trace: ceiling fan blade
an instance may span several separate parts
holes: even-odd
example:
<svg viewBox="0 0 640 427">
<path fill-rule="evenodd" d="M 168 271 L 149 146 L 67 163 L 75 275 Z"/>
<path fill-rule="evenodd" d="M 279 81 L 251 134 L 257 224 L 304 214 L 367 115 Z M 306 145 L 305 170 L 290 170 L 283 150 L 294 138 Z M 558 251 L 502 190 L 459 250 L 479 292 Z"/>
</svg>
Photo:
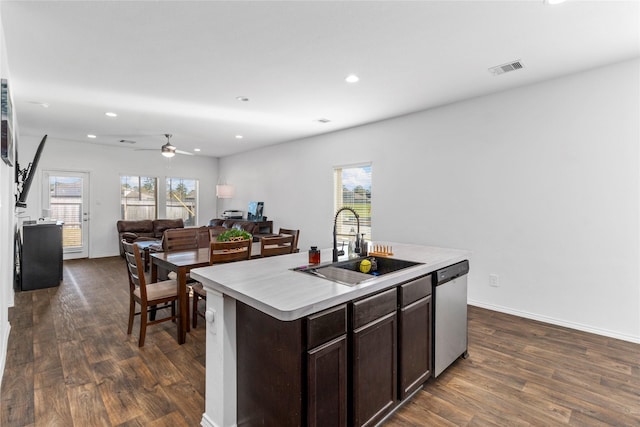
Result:
<svg viewBox="0 0 640 427">
<path fill-rule="evenodd" d="M 195 154 L 193 153 L 181 150 L 175 150 L 175 153 L 180 154 L 186 155 L 190 155 L 192 156 Z"/>
</svg>

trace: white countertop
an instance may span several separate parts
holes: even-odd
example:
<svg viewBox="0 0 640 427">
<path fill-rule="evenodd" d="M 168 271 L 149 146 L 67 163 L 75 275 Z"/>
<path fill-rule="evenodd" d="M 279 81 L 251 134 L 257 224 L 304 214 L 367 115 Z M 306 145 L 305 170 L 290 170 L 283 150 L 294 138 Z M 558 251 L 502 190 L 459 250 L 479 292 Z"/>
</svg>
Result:
<svg viewBox="0 0 640 427">
<path fill-rule="evenodd" d="M 251 306 L 282 321 L 294 320 L 323 310 L 394 286 L 417 277 L 470 258 L 470 251 L 464 250 L 395 243 L 389 243 L 393 249 L 393 258 L 424 263 L 419 265 L 383 275 L 361 284 L 353 286 L 344 285 L 290 269 L 308 264 L 308 255 L 305 250 L 299 253 L 210 266 L 191 270 L 191 277 L 202 282 L 206 289 L 214 290 Z M 322 264 L 331 261 L 331 249 L 322 249 L 321 254 Z"/>
</svg>

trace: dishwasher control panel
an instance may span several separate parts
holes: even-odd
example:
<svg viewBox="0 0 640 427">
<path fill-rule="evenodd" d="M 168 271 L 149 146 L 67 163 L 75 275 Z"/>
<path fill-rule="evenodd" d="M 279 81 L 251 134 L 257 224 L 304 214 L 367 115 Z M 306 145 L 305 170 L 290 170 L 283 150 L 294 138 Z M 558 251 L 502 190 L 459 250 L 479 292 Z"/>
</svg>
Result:
<svg viewBox="0 0 640 427">
<path fill-rule="evenodd" d="M 469 262 L 470 261 L 466 260 L 437 271 L 435 279 L 437 284 L 441 284 L 467 274 L 469 271 Z"/>
</svg>

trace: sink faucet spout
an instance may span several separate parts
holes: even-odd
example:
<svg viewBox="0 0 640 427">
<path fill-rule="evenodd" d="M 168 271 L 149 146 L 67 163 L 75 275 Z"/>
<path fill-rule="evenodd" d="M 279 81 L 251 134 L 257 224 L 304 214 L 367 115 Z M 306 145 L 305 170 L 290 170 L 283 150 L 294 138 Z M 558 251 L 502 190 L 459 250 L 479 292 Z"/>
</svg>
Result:
<svg viewBox="0 0 640 427">
<path fill-rule="evenodd" d="M 333 253 L 332 262 L 338 262 L 337 235 L 337 225 L 338 215 L 343 211 L 347 210 L 353 213 L 356 219 L 357 223 L 357 230 L 355 246 L 355 252 L 360 254 L 360 244 L 358 236 L 360 235 L 360 225 L 359 216 L 355 210 L 349 207 L 342 207 L 336 212 L 334 220 L 333 235 Z"/>
</svg>

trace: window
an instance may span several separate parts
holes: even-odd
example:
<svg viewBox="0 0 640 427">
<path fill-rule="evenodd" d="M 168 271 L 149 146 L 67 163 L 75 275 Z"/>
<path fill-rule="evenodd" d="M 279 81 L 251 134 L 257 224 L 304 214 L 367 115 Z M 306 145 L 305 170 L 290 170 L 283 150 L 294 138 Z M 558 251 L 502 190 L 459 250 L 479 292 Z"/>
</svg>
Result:
<svg viewBox="0 0 640 427">
<path fill-rule="evenodd" d="M 334 202 L 335 212 L 344 207 L 352 208 L 358 214 L 360 221 L 360 234 L 364 233 L 367 240 L 372 240 L 371 215 L 371 164 L 344 167 L 338 167 L 334 168 L 334 179 L 335 191 Z M 350 235 L 355 235 L 357 228 L 357 224 L 355 216 L 350 211 L 344 211 L 339 215 L 336 229 L 339 239 L 343 241 L 348 239 Z"/>
<path fill-rule="evenodd" d="M 172 219 L 182 218 L 184 222 L 185 226 L 195 226 L 197 223 L 197 205 L 198 181 L 193 179 L 171 178 L 167 178 L 166 183 L 166 217 Z"/>
<path fill-rule="evenodd" d="M 81 247 L 83 242 L 82 234 L 83 230 L 82 224 L 83 210 L 83 180 L 79 177 L 55 176 L 49 175 L 49 201 L 50 217 L 64 222 L 62 229 L 63 241 L 63 248 L 66 249 Z"/>
<path fill-rule="evenodd" d="M 121 217 L 126 220 L 157 219 L 157 179 L 154 177 L 130 176 L 120 176 L 121 190 Z"/>
</svg>

